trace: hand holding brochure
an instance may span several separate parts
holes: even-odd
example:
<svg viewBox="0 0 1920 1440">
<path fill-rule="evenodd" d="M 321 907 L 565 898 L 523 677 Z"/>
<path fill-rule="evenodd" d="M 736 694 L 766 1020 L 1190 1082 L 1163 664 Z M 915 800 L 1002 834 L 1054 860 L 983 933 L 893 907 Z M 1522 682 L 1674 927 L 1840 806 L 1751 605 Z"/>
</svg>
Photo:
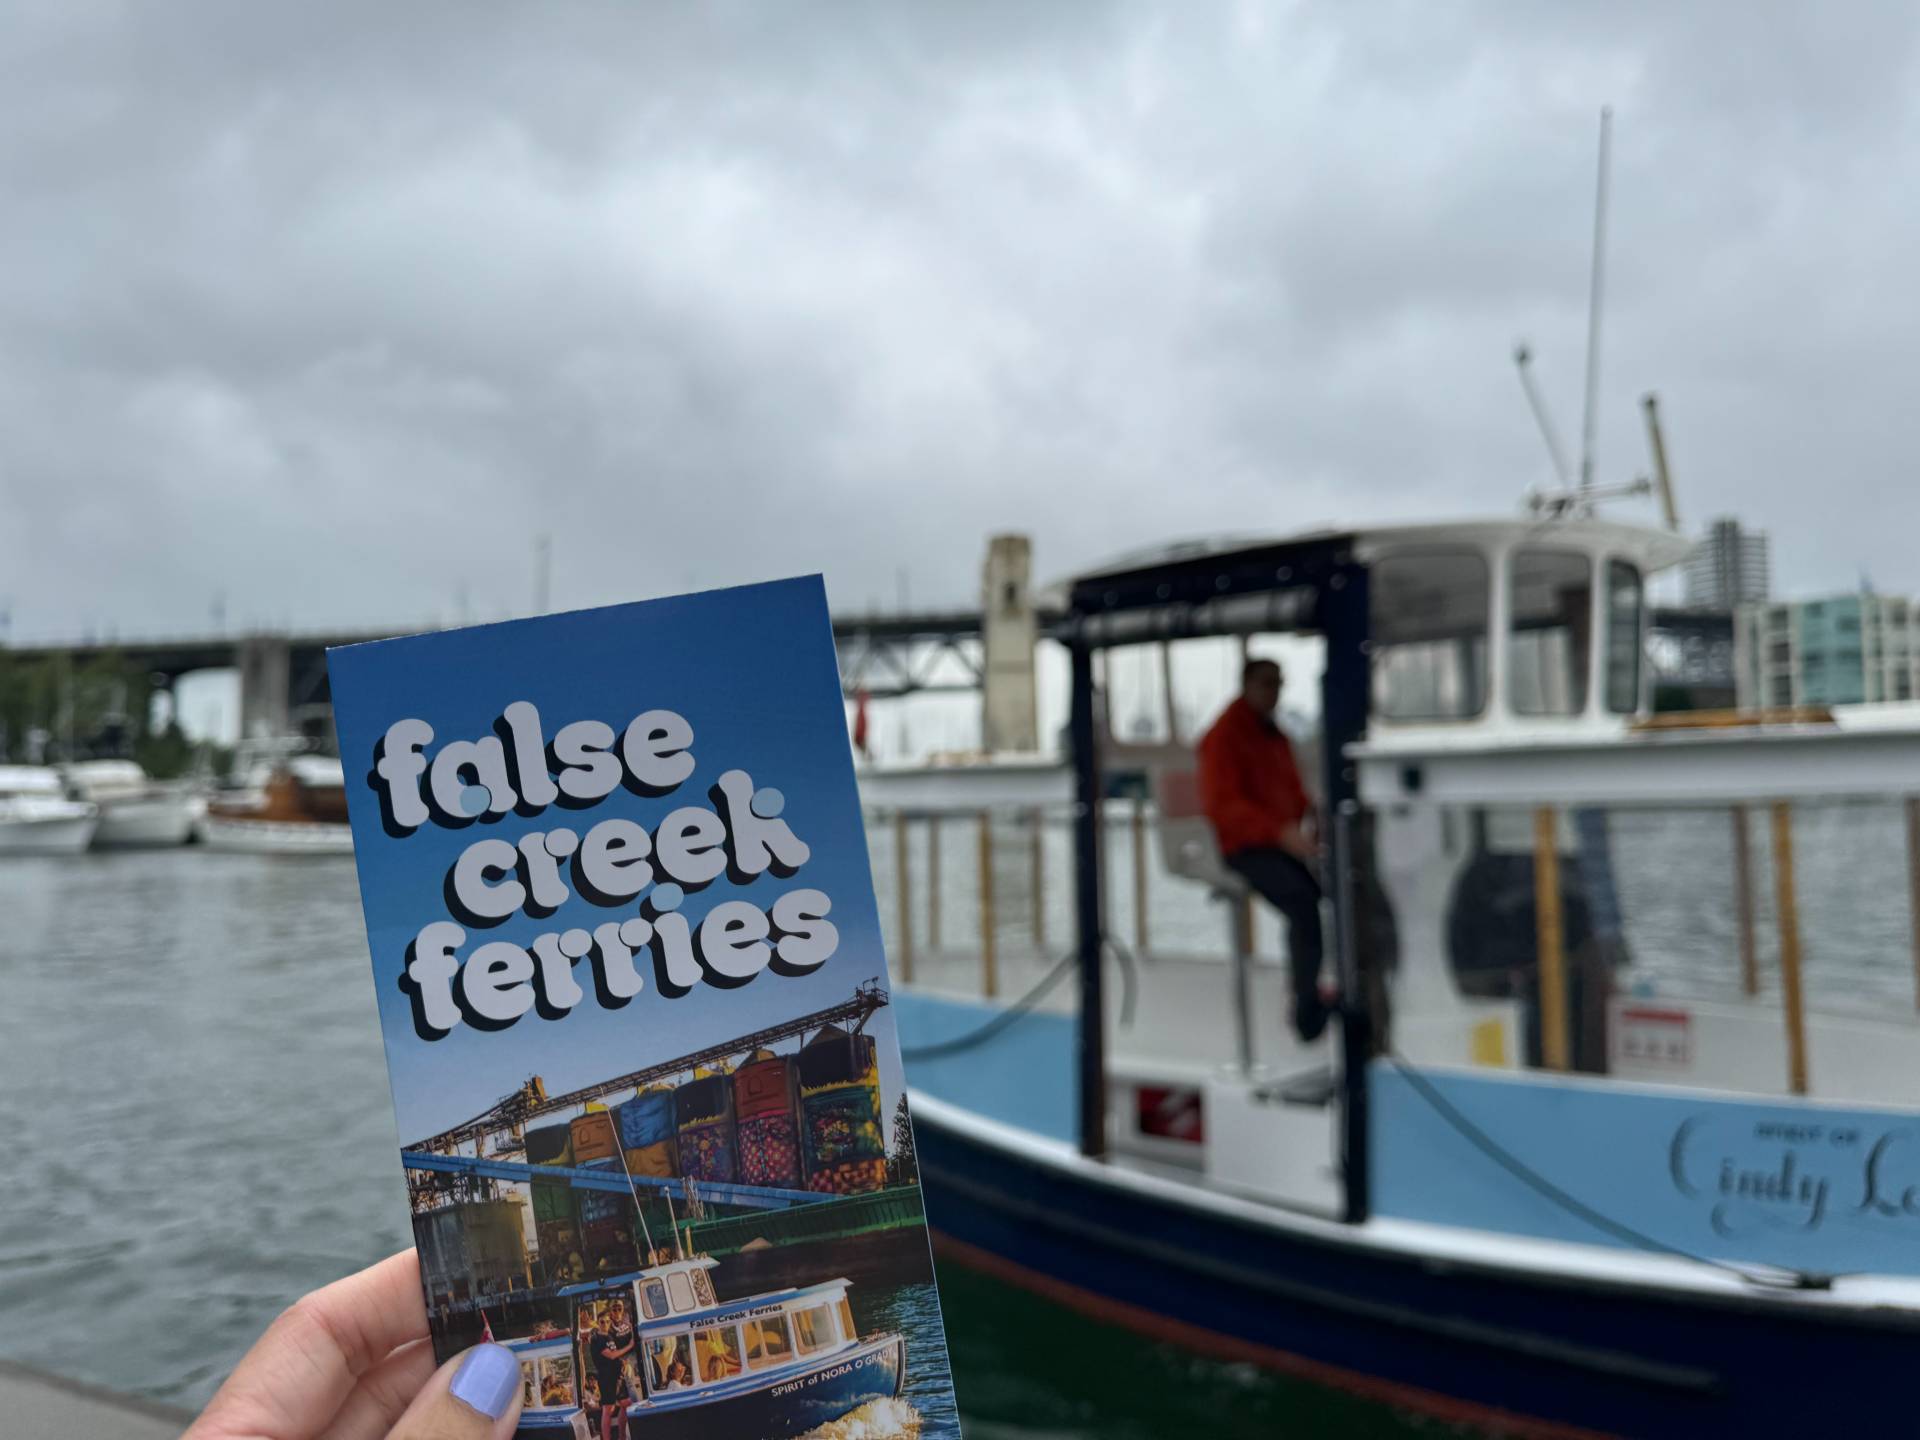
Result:
<svg viewBox="0 0 1920 1440">
<path fill-rule="evenodd" d="M 597 1435 L 624 1422 L 637 1437 L 958 1436 L 884 963 L 823 588 L 815 577 L 342 648 L 328 657 L 365 915 L 423 1281 L 441 1356 L 490 1336 L 521 1358 L 524 1435 Z"/>
</svg>

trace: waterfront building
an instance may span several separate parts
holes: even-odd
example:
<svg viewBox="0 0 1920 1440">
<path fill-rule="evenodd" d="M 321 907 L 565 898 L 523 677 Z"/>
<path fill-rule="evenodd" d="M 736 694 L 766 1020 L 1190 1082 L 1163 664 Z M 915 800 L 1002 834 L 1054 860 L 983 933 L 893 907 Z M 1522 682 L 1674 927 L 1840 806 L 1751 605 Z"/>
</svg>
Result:
<svg viewBox="0 0 1920 1440">
<path fill-rule="evenodd" d="M 1849 704 L 1910 700 L 1920 695 L 1920 603 L 1866 589 L 1805 600 L 1744 605 L 1737 611 L 1735 631 L 1736 696 L 1741 708 L 1815 704 Z"/>
<path fill-rule="evenodd" d="M 1684 604 L 1690 609 L 1734 612 L 1744 605 L 1764 603 L 1770 598 L 1769 542 L 1766 533 L 1747 529 L 1735 518 L 1723 517 L 1715 520 L 1689 553 L 1684 566 Z"/>
</svg>

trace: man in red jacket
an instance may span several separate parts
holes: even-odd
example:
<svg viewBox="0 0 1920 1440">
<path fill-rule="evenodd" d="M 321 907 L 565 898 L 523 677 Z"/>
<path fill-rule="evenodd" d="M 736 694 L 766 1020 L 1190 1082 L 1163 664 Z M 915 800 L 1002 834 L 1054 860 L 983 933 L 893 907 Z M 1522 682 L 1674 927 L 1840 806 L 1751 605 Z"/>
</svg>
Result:
<svg viewBox="0 0 1920 1440">
<path fill-rule="evenodd" d="M 1314 809 L 1301 781 L 1289 740 L 1273 721 L 1284 679 L 1279 665 L 1270 659 L 1251 659 L 1244 666 L 1241 693 L 1220 716 L 1198 746 L 1198 782 L 1202 807 L 1215 833 L 1224 861 L 1286 917 L 1293 997 L 1293 1025 L 1303 1040 L 1311 1041 L 1323 1033 L 1329 1013 L 1318 988 L 1323 947 L 1319 908 L 1321 889 L 1314 873 L 1319 848 L 1310 834 Z"/>
</svg>

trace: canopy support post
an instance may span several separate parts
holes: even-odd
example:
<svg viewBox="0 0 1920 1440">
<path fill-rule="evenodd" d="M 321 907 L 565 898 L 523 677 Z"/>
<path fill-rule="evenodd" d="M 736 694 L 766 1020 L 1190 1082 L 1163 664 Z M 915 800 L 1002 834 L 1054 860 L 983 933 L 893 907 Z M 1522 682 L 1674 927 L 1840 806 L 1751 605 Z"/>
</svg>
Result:
<svg viewBox="0 0 1920 1440">
<path fill-rule="evenodd" d="M 1372 984 L 1355 901 L 1356 827 L 1359 810 L 1357 771 L 1346 750 L 1365 736 L 1370 693 L 1369 628 L 1369 572 L 1343 548 L 1320 586 L 1316 604 L 1326 652 L 1322 686 L 1324 798 L 1332 833 L 1321 838 L 1326 874 L 1333 880 L 1335 954 L 1338 966 L 1343 1099 L 1341 1143 L 1345 1191 L 1343 1217 L 1348 1223 L 1363 1223 L 1370 1214 L 1368 1070 L 1373 1050 Z"/>
<path fill-rule="evenodd" d="M 1093 650 L 1083 637 L 1071 643 L 1071 749 L 1074 760 L 1075 803 L 1074 810 L 1075 894 L 1079 972 L 1078 1068 L 1081 1153 L 1090 1158 L 1105 1158 L 1108 1148 L 1103 956 L 1104 948 L 1101 921 L 1101 809 L 1099 761 L 1094 711 Z"/>
</svg>

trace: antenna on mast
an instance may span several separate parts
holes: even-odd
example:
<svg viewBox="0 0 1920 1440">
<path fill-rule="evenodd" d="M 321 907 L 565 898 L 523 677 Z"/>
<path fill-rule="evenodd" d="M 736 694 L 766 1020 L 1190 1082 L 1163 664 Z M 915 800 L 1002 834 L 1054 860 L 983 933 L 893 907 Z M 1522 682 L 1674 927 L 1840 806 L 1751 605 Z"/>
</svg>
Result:
<svg viewBox="0 0 1920 1440">
<path fill-rule="evenodd" d="M 1654 479 L 1668 529 L 1676 533 L 1680 531 L 1680 523 L 1666 455 L 1663 433 L 1659 417 L 1657 396 L 1650 392 L 1641 398 L 1654 466 Z"/>
<path fill-rule="evenodd" d="M 1543 399 L 1534 382 L 1531 370 L 1532 353 L 1528 345 L 1523 340 L 1515 346 L 1514 359 L 1524 392 L 1538 425 L 1552 461 L 1557 479 L 1563 488 L 1570 487 L 1572 479 L 1565 453 L 1554 429 Z"/>
<path fill-rule="evenodd" d="M 1584 497 L 1592 491 L 1604 267 L 1604 244 L 1609 172 L 1611 117 L 1610 106 L 1601 109 L 1597 175 L 1585 392 L 1579 489 Z"/>
</svg>

